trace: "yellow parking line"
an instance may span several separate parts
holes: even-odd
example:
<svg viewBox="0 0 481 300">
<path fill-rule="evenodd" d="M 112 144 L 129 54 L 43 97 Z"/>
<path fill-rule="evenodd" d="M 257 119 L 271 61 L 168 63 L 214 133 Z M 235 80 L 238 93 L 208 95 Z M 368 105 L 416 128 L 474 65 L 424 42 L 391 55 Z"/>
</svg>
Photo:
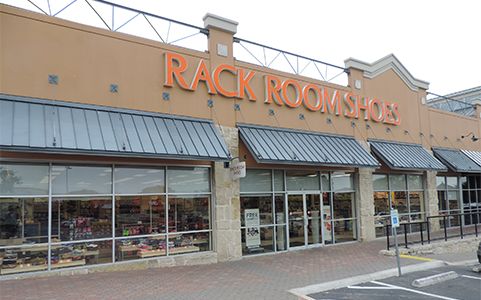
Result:
<svg viewBox="0 0 481 300">
<path fill-rule="evenodd" d="M 429 258 L 416 256 L 406 255 L 400 254 L 400 258 L 412 259 L 422 261 L 431 261 L 434 259 Z"/>
</svg>

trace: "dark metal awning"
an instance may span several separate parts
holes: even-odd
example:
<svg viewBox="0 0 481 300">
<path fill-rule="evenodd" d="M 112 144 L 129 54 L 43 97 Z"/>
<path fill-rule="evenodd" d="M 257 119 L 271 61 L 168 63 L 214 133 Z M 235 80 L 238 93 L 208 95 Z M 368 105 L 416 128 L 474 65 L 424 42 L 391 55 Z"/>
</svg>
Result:
<svg viewBox="0 0 481 300">
<path fill-rule="evenodd" d="M 357 167 L 378 167 L 380 166 L 376 159 L 372 156 L 352 137 L 331 135 L 288 129 L 284 129 L 243 124 L 237 124 L 240 131 L 240 137 L 254 157 L 258 163 L 293 164 L 328 166 Z"/>
<path fill-rule="evenodd" d="M 460 150 L 473 161 L 479 166 L 481 166 L 481 152 L 477 151 L 465 150 Z"/>
<path fill-rule="evenodd" d="M 438 148 L 433 148 L 433 152 L 436 157 L 444 164 L 451 169 L 456 172 L 477 173 L 481 173 L 481 166 L 478 165 L 460 150 L 456 149 Z"/>
<path fill-rule="evenodd" d="M 0 94 L 0 148 L 4 150 L 30 151 L 50 153 L 105 155 L 114 156 L 145 157 L 181 159 L 214 160 L 227 160 L 230 156 L 224 141 L 211 121 L 131 110 L 118 109 L 109 107 L 88 105 L 48 100 L 27 98 Z"/>
<path fill-rule="evenodd" d="M 374 140 L 370 140 L 371 149 L 377 156 L 385 162 L 388 167 L 394 170 L 423 170 L 446 171 L 446 167 L 419 144 L 400 143 L 398 142 Z"/>
</svg>

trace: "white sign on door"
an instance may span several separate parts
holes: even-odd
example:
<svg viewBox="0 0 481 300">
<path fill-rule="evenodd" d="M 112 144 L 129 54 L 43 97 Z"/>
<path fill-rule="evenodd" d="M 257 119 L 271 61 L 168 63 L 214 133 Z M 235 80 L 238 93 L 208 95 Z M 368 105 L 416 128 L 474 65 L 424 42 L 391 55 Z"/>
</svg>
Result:
<svg viewBox="0 0 481 300">
<path fill-rule="evenodd" d="M 245 231 L 246 246 L 249 248 L 255 248 L 260 246 L 260 230 L 259 223 L 260 225 L 259 214 L 259 209 L 245 209 L 245 219 L 246 233 Z"/>
</svg>

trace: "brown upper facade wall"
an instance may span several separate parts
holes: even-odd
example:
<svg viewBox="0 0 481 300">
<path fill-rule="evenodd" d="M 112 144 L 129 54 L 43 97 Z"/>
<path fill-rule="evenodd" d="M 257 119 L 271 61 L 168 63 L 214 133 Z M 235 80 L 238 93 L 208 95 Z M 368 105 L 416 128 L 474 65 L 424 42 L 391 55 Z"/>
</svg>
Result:
<svg viewBox="0 0 481 300">
<path fill-rule="evenodd" d="M 418 87 L 412 85 L 389 65 L 378 74 L 370 77 L 359 65 L 350 66 L 349 87 L 341 86 L 257 66 L 236 60 L 232 45 L 234 31 L 224 30 L 208 25 L 210 31 L 207 52 L 201 52 L 165 44 L 129 35 L 91 27 L 6 6 L 0 5 L 0 93 L 133 109 L 212 119 L 217 123 L 227 126 L 234 126 L 238 122 L 349 135 L 364 140 L 371 138 L 419 143 L 428 148 L 433 145 L 440 146 L 453 146 L 442 141 L 446 135 L 449 141 L 456 141 L 470 127 L 479 137 L 480 119 L 449 115 L 450 125 L 443 122 L 443 113 L 428 108 L 423 104 L 426 94 L 427 83 L 417 80 Z M 294 81 L 286 90 L 285 96 L 291 100 L 296 98 L 293 85 L 297 84 L 302 88 L 310 84 L 321 91 L 327 90 L 330 98 L 337 90 L 342 104 L 344 95 L 362 98 L 397 104 L 401 124 L 396 125 L 359 118 L 345 118 L 346 105 L 340 114 L 309 110 L 303 104 L 295 108 L 289 108 L 286 104 L 266 103 L 266 76 L 274 76 L 281 83 L 290 80 Z M 166 78 L 165 53 L 181 54 L 189 68 L 181 75 L 189 86 L 202 59 L 211 76 L 223 64 L 235 68 L 236 77 L 227 71 L 221 72 L 219 77 L 222 87 L 228 91 L 238 91 L 237 77 L 242 68 L 244 75 L 256 72 L 248 83 L 256 100 L 244 89 L 245 97 L 225 97 L 218 91 L 210 95 L 204 81 L 200 81 L 196 90 L 192 91 L 180 87 L 175 79 L 171 87 L 165 86 Z M 48 84 L 48 74 L 59 75 L 59 85 Z M 227 56 L 218 55 L 218 44 L 226 46 Z M 119 93 L 110 93 L 109 87 L 113 83 L 119 85 Z M 170 93 L 170 101 L 161 100 L 164 92 Z M 226 19 L 227 24 L 235 29 L 236 23 Z M 213 99 L 213 109 L 207 106 L 208 99 Z M 467 149 L 473 149 L 472 144 L 460 145 Z M 311 91 L 311 105 L 315 95 Z M 235 103 L 239 105 L 240 111 L 234 108 Z M 304 120 L 300 119 L 299 114 L 304 114 Z M 437 139 L 429 138 L 432 133 Z M 356 88 L 356 81 L 361 83 Z"/>
</svg>

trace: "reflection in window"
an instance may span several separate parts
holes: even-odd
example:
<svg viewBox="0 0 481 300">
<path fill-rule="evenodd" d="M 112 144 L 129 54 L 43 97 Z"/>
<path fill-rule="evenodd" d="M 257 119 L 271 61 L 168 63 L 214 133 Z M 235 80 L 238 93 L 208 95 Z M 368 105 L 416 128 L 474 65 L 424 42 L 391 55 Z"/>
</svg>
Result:
<svg viewBox="0 0 481 300">
<path fill-rule="evenodd" d="M 48 195 L 48 173 L 49 167 L 46 165 L 33 165 L 11 164 L 0 164 L 0 195 L 6 196 L 7 195 Z"/>
<path fill-rule="evenodd" d="M 390 183 L 390 189 L 393 190 L 406 190 L 406 180 L 405 175 L 391 175 L 390 173 L 389 177 Z"/>
<path fill-rule="evenodd" d="M 0 246 L 16 245 L 47 242 L 48 238 L 48 198 L 6 198 L 0 200 Z"/>
<path fill-rule="evenodd" d="M 331 177 L 332 181 L 333 189 L 335 191 L 350 191 L 354 190 L 353 182 L 353 178 L 352 174 L 346 173 L 333 173 Z"/>
<path fill-rule="evenodd" d="M 380 191 L 387 190 L 389 189 L 388 182 L 388 176 L 385 174 L 373 174 L 373 185 L 374 191 Z"/>
<path fill-rule="evenodd" d="M 150 169 L 128 168 L 115 168 L 115 194 L 144 194 L 148 193 L 152 194 L 165 192 L 165 173 L 164 169 Z"/>
<path fill-rule="evenodd" d="M 206 193 L 210 192 L 209 168 L 204 168 L 197 167 L 193 168 L 168 168 L 168 187 L 169 193 Z"/>
<path fill-rule="evenodd" d="M 111 182 L 112 176 L 112 169 L 109 167 L 97 167 L 75 166 L 52 166 L 52 184 L 53 194 L 62 195 L 82 195 L 105 194 L 110 194 L 112 191 L 112 186 Z"/>
<path fill-rule="evenodd" d="M 247 169 L 245 177 L 240 179 L 240 192 L 267 192 L 272 190 L 272 186 L 271 181 L 272 179 L 271 170 L 265 170 Z"/>
<path fill-rule="evenodd" d="M 287 190 L 295 191 L 308 190 L 320 190 L 319 173 L 315 171 L 287 171 L 286 176 Z"/>
</svg>

